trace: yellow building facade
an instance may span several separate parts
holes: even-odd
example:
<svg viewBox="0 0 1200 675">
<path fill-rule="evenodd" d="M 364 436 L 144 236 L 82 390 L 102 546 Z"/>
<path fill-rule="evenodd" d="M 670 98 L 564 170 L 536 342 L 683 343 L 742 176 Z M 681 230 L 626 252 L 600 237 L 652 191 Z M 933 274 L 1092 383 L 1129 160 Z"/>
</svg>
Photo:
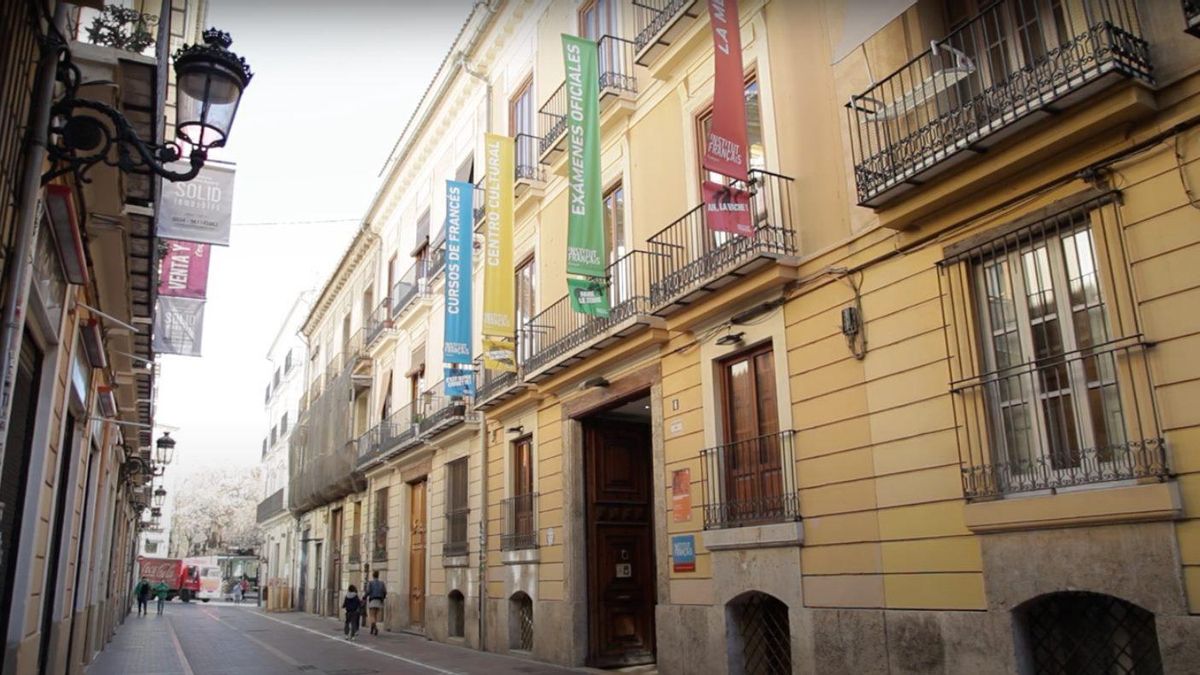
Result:
<svg viewBox="0 0 1200 675">
<path fill-rule="evenodd" d="M 1197 329 L 1193 257 L 1200 248 L 1199 46 L 1180 3 L 1124 0 L 881 3 L 744 1 L 740 8 L 755 236 L 711 233 L 700 208 L 702 143 L 713 99 L 713 46 L 705 2 L 670 2 L 507 3 L 476 7 L 400 143 L 364 227 L 327 292 L 363 308 L 354 265 L 374 270 L 373 298 L 388 296 L 386 356 L 372 357 L 369 413 L 353 417 L 360 460 L 344 497 L 384 519 L 342 515 L 340 532 L 371 533 L 386 552 L 376 564 L 389 583 L 388 627 L 417 626 L 433 637 L 564 664 L 608 666 L 655 663 L 661 672 L 1075 672 L 1089 664 L 1151 672 L 1189 672 L 1200 660 L 1200 528 L 1196 528 L 1196 374 L 1187 355 Z M 518 374 L 481 373 L 472 401 L 424 400 L 419 364 L 440 373 L 440 281 L 428 273 L 429 300 L 396 310 L 396 255 L 419 263 L 437 247 L 444 179 L 480 181 L 485 130 L 516 137 L 515 275 Z M 612 311 L 605 320 L 574 313 L 566 295 L 566 107 L 560 38 L 564 32 L 598 39 L 600 60 L 601 160 Z M 433 428 L 422 421 L 453 403 L 452 422 Z"/>
</svg>

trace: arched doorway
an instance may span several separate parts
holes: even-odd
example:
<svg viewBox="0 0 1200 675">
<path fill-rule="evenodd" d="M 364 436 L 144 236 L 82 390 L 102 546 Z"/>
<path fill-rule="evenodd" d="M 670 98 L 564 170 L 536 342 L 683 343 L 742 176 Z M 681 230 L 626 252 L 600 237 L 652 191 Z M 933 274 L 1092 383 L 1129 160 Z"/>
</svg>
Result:
<svg viewBox="0 0 1200 675">
<path fill-rule="evenodd" d="M 1115 597 L 1096 593 L 1071 591 L 1047 594 L 1024 603 L 1015 610 L 1018 658 L 1021 672 L 1039 675 L 1062 675 L 1082 673 L 1094 673 L 1130 675 L 1158 674 L 1163 672 L 1156 631 L 1154 614 L 1138 606 Z"/>
<path fill-rule="evenodd" d="M 730 656 L 729 670 L 731 674 L 760 675 L 790 675 L 792 671 L 790 623 L 787 604 L 768 594 L 753 591 L 739 595 L 726 605 L 728 651 Z"/>
</svg>

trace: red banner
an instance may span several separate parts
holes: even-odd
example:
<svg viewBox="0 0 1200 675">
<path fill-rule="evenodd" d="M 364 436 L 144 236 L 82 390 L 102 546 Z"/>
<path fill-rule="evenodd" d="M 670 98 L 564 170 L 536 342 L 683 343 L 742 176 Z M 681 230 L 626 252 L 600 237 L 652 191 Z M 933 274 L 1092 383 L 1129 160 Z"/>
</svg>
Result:
<svg viewBox="0 0 1200 675">
<path fill-rule="evenodd" d="M 158 294 L 162 296 L 198 299 L 205 299 L 209 264 L 210 244 L 165 239 L 166 251 L 161 260 Z"/>
<path fill-rule="evenodd" d="M 715 231 L 729 232 L 746 237 L 754 236 L 750 207 L 750 192 L 706 180 L 703 184 L 703 199 L 705 216 L 708 228 Z"/>
<path fill-rule="evenodd" d="M 745 88 L 739 18 L 737 0 L 708 0 L 708 5 L 714 43 L 715 77 L 713 113 L 702 164 L 706 170 L 744 181 L 748 180 L 748 144 L 744 88 Z"/>
</svg>

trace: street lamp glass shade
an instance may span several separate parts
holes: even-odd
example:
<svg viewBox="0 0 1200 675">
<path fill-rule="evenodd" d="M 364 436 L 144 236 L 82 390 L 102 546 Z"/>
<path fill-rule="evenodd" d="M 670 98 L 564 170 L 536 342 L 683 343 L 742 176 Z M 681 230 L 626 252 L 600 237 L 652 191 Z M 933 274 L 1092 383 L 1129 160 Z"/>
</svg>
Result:
<svg viewBox="0 0 1200 675">
<path fill-rule="evenodd" d="M 153 499 L 153 506 L 160 508 L 163 506 L 167 492 L 161 485 L 155 489 Z"/>
<path fill-rule="evenodd" d="M 163 436 L 156 441 L 156 462 L 160 465 L 164 466 L 170 464 L 173 459 L 174 451 L 176 443 L 174 439 L 170 437 L 168 432 L 164 432 Z"/>
<path fill-rule="evenodd" d="M 237 111 L 241 96 L 252 76 L 246 61 L 227 49 L 232 41 L 227 33 L 211 29 L 204 33 L 204 45 L 185 46 L 176 53 L 175 60 L 177 109 L 176 132 L 178 137 L 202 149 L 224 146 Z"/>
</svg>

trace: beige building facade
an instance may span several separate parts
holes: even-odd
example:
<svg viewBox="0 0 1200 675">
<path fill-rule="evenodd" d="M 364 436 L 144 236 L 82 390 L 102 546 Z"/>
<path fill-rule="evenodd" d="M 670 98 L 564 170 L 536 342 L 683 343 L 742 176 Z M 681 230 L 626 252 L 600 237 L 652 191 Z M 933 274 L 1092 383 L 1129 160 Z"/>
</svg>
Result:
<svg viewBox="0 0 1200 675">
<path fill-rule="evenodd" d="M 356 460 L 311 532 L 360 555 L 341 570 L 343 586 L 379 569 L 389 585 L 387 627 L 421 629 L 430 637 L 567 665 L 614 666 L 654 662 L 662 673 L 1077 672 L 1082 669 L 1185 673 L 1200 663 L 1195 471 L 1192 258 L 1200 248 L 1199 40 L 1188 32 L 1187 3 L 1125 0 L 877 3 L 745 1 L 740 4 L 754 237 L 710 232 L 701 208 L 702 148 L 713 99 L 713 44 L 706 2 L 661 2 L 509 2 L 476 6 L 392 156 L 376 201 L 305 329 L 325 349 L 365 326 L 364 357 L 340 385 L 348 416 Z M 473 400 L 440 400 L 441 297 L 438 256 L 444 180 L 481 181 L 481 136 L 490 130 L 516 138 L 514 256 L 519 373 L 480 372 Z M 585 35 L 600 43 L 601 163 L 612 311 L 605 320 L 574 313 L 566 295 L 565 239 L 567 211 L 562 33 Z M 368 289 L 381 308 L 363 324 Z"/>
</svg>

